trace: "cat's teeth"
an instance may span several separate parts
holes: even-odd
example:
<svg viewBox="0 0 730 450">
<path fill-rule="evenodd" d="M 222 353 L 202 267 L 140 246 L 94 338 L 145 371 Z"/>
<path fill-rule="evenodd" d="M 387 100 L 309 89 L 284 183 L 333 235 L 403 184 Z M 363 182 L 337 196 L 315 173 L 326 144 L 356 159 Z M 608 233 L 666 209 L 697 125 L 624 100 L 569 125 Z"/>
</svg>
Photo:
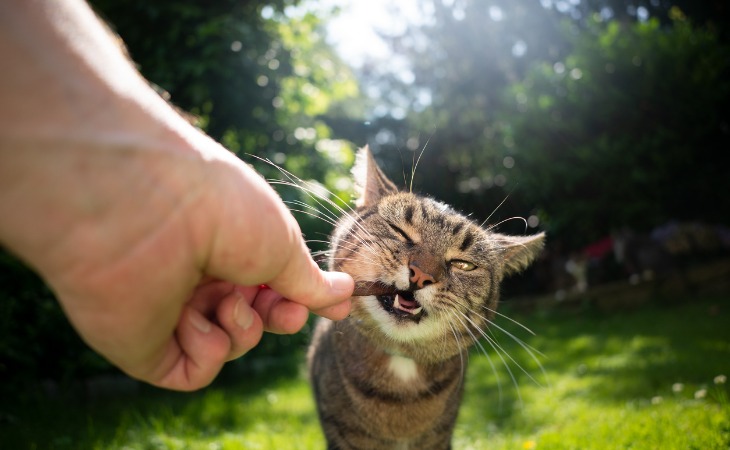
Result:
<svg viewBox="0 0 730 450">
<path fill-rule="evenodd" d="M 405 309 L 400 305 L 399 298 L 400 300 L 400 295 L 396 294 L 394 298 L 394 308 L 399 309 Z"/>
<path fill-rule="evenodd" d="M 400 301 L 402 296 L 396 294 L 394 298 L 393 307 L 402 311 L 407 312 L 413 315 L 417 315 L 422 311 L 423 307 L 419 306 L 413 309 L 413 303 L 417 304 L 417 302 L 411 301 L 404 299 L 407 306 L 403 306 Z"/>
</svg>

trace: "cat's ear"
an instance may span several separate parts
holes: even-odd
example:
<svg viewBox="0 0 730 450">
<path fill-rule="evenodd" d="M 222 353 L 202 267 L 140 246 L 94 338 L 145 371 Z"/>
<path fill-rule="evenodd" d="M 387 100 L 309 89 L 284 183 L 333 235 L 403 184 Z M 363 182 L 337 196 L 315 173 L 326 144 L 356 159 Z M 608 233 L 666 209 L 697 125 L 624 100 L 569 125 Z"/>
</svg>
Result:
<svg viewBox="0 0 730 450">
<path fill-rule="evenodd" d="M 525 269 L 532 263 L 542 250 L 544 245 L 545 237 L 544 232 L 539 234 L 528 236 L 511 236 L 500 234 L 494 234 L 493 238 L 497 241 L 499 250 L 502 252 L 502 256 L 504 263 L 504 271 L 505 275 L 509 275 L 517 273 Z"/>
<path fill-rule="evenodd" d="M 357 151 L 356 161 L 352 171 L 355 182 L 356 198 L 355 205 L 358 207 L 369 206 L 377 202 L 381 198 L 387 195 L 393 194 L 398 192 L 397 187 L 386 177 L 378 166 L 371 153 L 367 145 Z"/>
</svg>

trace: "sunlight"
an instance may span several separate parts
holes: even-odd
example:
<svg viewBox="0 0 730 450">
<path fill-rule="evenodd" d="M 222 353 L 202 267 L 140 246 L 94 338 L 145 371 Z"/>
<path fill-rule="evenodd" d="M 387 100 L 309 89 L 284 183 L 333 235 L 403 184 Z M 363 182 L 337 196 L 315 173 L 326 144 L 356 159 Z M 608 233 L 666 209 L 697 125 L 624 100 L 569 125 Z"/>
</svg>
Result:
<svg viewBox="0 0 730 450">
<path fill-rule="evenodd" d="M 369 59 L 382 60 L 393 54 L 381 35 L 395 34 L 404 32 L 409 25 L 422 24 L 430 14 L 425 7 L 416 0 L 403 0 L 396 3 L 385 0 L 364 0 L 356 1 L 334 0 L 309 0 L 302 5 L 307 9 L 315 11 L 330 10 L 336 7 L 341 11 L 328 21 L 326 29 L 328 41 L 343 60 L 354 68 L 361 68 Z"/>
<path fill-rule="evenodd" d="M 489 9 L 489 15 L 492 20 L 496 22 L 502 21 L 504 17 L 502 9 L 497 6 L 490 6 Z"/>
<path fill-rule="evenodd" d="M 511 52 L 513 56 L 518 58 L 524 56 L 527 51 L 527 46 L 526 42 L 520 39 L 516 41 L 512 48 Z"/>
</svg>

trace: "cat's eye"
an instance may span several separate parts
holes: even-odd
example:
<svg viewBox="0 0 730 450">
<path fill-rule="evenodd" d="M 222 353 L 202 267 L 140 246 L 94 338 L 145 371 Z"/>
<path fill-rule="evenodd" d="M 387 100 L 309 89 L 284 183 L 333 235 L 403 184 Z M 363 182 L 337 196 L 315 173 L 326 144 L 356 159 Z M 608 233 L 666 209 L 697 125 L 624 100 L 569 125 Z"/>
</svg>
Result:
<svg viewBox="0 0 730 450">
<path fill-rule="evenodd" d="M 388 223 L 388 224 L 391 228 L 391 229 L 401 236 L 408 244 L 413 243 L 413 240 L 409 237 L 407 233 L 406 233 L 400 228 L 392 224 Z"/>
<path fill-rule="evenodd" d="M 476 269 L 476 265 L 470 262 L 462 260 L 452 260 L 449 262 L 450 266 L 463 271 L 471 271 L 475 269 Z"/>
</svg>

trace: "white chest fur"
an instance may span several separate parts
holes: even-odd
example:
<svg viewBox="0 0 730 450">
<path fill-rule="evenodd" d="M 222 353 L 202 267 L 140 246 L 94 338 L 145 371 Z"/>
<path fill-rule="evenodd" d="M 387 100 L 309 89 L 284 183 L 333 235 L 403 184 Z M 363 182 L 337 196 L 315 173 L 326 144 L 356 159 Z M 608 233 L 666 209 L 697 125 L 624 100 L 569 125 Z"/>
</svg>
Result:
<svg viewBox="0 0 730 450">
<path fill-rule="evenodd" d="M 395 377 L 404 382 L 412 381 L 418 377 L 418 369 L 416 363 L 411 359 L 403 356 L 393 355 L 390 359 L 388 367 L 390 371 Z"/>
</svg>

